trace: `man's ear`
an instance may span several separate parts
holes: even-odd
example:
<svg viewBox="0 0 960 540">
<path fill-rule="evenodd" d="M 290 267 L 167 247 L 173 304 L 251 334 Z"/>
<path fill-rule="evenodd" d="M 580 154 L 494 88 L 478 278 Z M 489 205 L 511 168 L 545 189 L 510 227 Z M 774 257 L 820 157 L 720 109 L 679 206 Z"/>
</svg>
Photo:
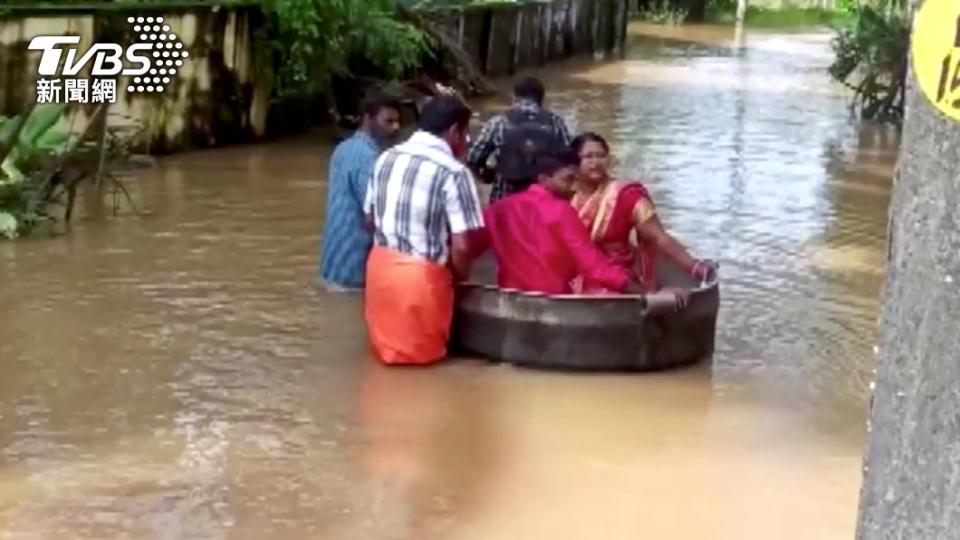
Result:
<svg viewBox="0 0 960 540">
<path fill-rule="evenodd" d="M 446 138 L 449 140 L 455 140 L 458 136 L 459 129 L 457 125 L 453 124 L 446 132 Z"/>
</svg>

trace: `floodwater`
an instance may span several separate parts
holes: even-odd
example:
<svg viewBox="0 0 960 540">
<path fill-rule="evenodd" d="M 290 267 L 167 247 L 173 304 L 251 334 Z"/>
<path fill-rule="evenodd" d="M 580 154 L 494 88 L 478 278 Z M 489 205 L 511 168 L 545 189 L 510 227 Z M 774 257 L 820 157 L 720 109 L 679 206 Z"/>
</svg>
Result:
<svg viewBox="0 0 960 540">
<path fill-rule="evenodd" d="M 527 371 L 466 360 L 431 369 L 387 370 L 367 354 L 359 297 L 330 296 L 310 288 L 318 253 L 329 148 L 322 136 L 173 156 L 129 182 L 145 217 L 113 216 L 88 198 L 83 218 L 63 237 L 0 245 L 0 359 L 0 539 L 108 539 L 117 538 L 344 539 L 815 539 L 850 538 L 854 530 L 869 376 L 884 258 L 886 219 L 896 135 L 848 121 L 846 96 L 825 74 L 829 35 L 749 33 L 738 42 L 730 29 L 703 27 L 672 29 L 634 26 L 624 60 L 556 65 L 544 73 L 551 85 L 550 103 L 579 129 L 595 129 L 609 135 L 623 176 L 645 179 L 669 228 L 698 254 L 721 260 L 723 301 L 713 365 L 648 375 L 571 375 Z"/>
</svg>

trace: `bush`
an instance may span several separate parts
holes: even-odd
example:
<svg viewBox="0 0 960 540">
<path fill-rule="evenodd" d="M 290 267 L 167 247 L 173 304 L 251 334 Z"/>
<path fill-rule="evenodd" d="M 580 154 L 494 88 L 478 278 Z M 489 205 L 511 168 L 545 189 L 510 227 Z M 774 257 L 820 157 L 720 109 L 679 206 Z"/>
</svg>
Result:
<svg viewBox="0 0 960 540">
<path fill-rule="evenodd" d="M 766 28 L 818 27 L 826 26 L 831 27 L 844 24 L 853 18 L 848 7 L 854 0 L 839 0 L 834 9 L 829 9 L 798 7 L 789 7 L 773 8 L 761 6 L 748 6 L 744 21 L 747 26 Z M 735 23 L 737 4 L 735 0 L 711 0 L 707 6 L 706 19 L 714 23 L 729 24 Z"/>
<path fill-rule="evenodd" d="M 656 0 L 646 6 L 638 12 L 638 17 L 642 20 L 658 24 L 680 25 L 687 19 L 688 13 L 686 10 L 676 5 L 669 0 Z"/>
<path fill-rule="evenodd" d="M 53 128 L 63 116 L 66 107 L 62 105 L 38 105 L 13 118 L 0 117 L 0 206 L 0 236 L 10 238 L 26 234 L 50 218 L 46 211 L 47 201 L 43 195 L 44 183 L 42 171 L 46 164 L 54 160 L 57 154 L 67 147 L 70 142 L 69 136 Z"/>
<path fill-rule="evenodd" d="M 857 11 L 855 19 L 838 29 L 832 44 L 836 57 L 829 69 L 831 76 L 854 90 L 853 106 L 858 108 L 863 118 L 883 121 L 900 122 L 903 116 L 910 32 L 908 15 L 901 9 L 887 9 L 864 6 Z"/>
<path fill-rule="evenodd" d="M 269 57 L 266 66 L 279 66 L 276 76 L 277 93 L 282 96 L 330 94 L 331 77 L 348 74 L 350 58 L 360 56 L 381 71 L 386 78 L 398 78 L 418 65 L 429 44 L 425 35 L 415 26 L 397 19 L 393 2 L 389 0 L 264 0 L 263 8 L 268 17 L 268 23 L 258 34 L 263 52 Z"/>
<path fill-rule="evenodd" d="M 13 118 L 0 117 L 0 237 L 13 238 L 29 234 L 39 227 L 57 221 L 49 209 L 55 205 L 63 205 L 63 220 L 70 219 L 78 187 L 85 180 L 92 180 L 98 189 L 108 186 L 113 192 L 115 213 L 118 207 L 118 197 L 124 197 L 137 210 L 117 174 L 131 165 L 131 146 L 140 138 L 140 127 L 110 128 L 107 116 L 107 105 L 102 105 L 87 119 L 85 128 L 74 132 L 75 114 L 66 130 L 63 120 L 68 111 L 67 105 L 34 105 Z M 95 134 L 94 126 L 99 128 L 99 135 Z"/>
</svg>

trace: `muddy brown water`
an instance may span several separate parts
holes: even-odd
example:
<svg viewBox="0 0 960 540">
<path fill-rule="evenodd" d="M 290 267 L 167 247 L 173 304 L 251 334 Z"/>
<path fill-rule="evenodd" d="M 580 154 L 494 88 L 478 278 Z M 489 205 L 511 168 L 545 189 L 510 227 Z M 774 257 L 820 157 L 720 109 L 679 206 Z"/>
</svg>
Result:
<svg viewBox="0 0 960 540">
<path fill-rule="evenodd" d="M 387 370 L 370 361 L 358 297 L 331 296 L 310 289 L 318 254 L 329 149 L 322 135 L 256 146 L 230 148 L 168 157 L 130 183 L 146 217 L 111 217 L 90 198 L 69 236 L 0 245 L 0 360 L 0 538 L 462 539 L 585 538 L 850 539 L 854 527 L 868 386 L 883 266 L 885 225 L 896 135 L 848 120 L 845 93 L 826 78 L 830 36 L 820 33 L 750 33 L 737 42 L 732 30 L 714 27 L 660 28 L 634 25 L 624 60 L 556 65 L 542 73 L 551 83 L 550 103 L 578 129 L 597 129 L 610 137 L 622 176 L 645 179 L 669 228 L 698 254 L 722 260 L 723 301 L 713 365 L 650 375 L 563 375 L 461 361 L 426 370 Z"/>
</svg>

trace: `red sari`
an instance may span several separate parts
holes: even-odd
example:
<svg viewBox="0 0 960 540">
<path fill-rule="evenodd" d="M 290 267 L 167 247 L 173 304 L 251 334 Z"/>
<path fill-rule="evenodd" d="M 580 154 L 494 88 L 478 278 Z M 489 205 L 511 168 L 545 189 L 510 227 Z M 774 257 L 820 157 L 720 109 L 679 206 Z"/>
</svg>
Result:
<svg viewBox="0 0 960 540">
<path fill-rule="evenodd" d="M 611 260 L 627 269 L 633 279 L 647 291 L 652 292 L 658 289 L 655 267 L 657 255 L 655 244 L 636 237 L 635 227 L 654 216 L 655 211 L 647 189 L 640 182 L 611 180 L 591 194 L 578 192 L 571 201 L 590 233 L 592 239 Z M 579 292 L 589 293 L 604 292 L 602 287 L 583 282 Z"/>
</svg>

